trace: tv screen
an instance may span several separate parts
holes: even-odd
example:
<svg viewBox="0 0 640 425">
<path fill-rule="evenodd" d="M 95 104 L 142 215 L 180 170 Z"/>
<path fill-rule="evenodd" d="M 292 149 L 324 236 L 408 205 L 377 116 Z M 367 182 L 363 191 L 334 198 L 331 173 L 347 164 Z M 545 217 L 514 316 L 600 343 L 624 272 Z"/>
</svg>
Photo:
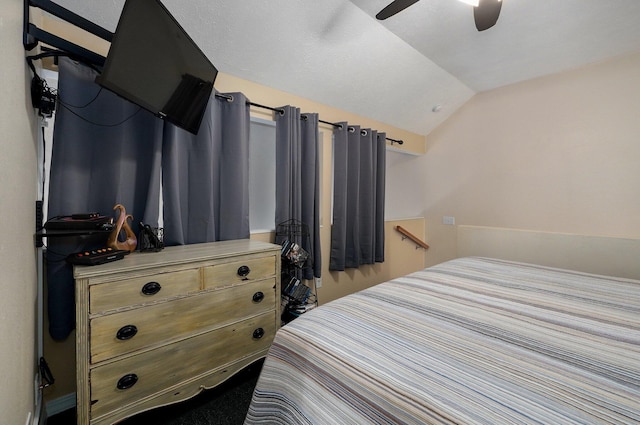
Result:
<svg viewBox="0 0 640 425">
<path fill-rule="evenodd" d="M 126 99 L 150 111 L 156 115 L 192 133 L 197 134 L 212 91 L 214 82 L 218 71 L 159 0 L 127 0 L 121 14 L 102 73 L 96 79 L 97 83 Z"/>
</svg>

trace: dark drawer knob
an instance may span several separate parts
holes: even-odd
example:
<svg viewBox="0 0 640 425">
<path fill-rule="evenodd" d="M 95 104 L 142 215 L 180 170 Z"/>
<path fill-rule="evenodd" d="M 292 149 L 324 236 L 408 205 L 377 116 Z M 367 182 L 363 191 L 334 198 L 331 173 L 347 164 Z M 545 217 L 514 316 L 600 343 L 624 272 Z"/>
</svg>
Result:
<svg viewBox="0 0 640 425">
<path fill-rule="evenodd" d="M 259 291 L 260 292 L 256 292 L 253 296 L 253 301 L 257 303 L 261 302 L 264 298 L 264 293 Z"/>
<path fill-rule="evenodd" d="M 136 384 L 138 380 L 138 376 L 135 374 L 127 374 L 118 380 L 117 387 L 120 390 L 124 390 L 128 389 L 132 387 Z"/>
<path fill-rule="evenodd" d="M 251 271 L 249 267 L 245 265 L 244 265 L 240 267 L 239 267 L 237 271 L 238 276 L 245 278 L 250 272 Z"/>
<path fill-rule="evenodd" d="M 265 334 L 265 332 L 263 328 L 258 328 L 254 330 L 253 334 L 253 338 L 256 339 L 261 339 Z"/>
<path fill-rule="evenodd" d="M 145 295 L 154 295 L 156 294 L 162 289 L 160 284 L 157 282 L 148 282 L 143 286 L 141 292 Z"/>
<path fill-rule="evenodd" d="M 119 329 L 116 335 L 116 339 L 124 341 L 132 338 L 137 334 L 138 330 L 137 327 L 134 325 L 126 325 Z"/>
</svg>

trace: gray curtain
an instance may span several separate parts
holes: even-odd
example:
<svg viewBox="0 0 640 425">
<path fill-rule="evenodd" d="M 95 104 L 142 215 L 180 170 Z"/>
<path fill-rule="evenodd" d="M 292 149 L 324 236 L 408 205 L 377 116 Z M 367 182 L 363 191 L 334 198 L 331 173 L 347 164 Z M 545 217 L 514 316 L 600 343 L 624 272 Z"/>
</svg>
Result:
<svg viewBox="0 0 640 425">
<path fill-rule="evenodd" d="M 232 102 L 212 96 L 198 136 L 193 135 L 157 118 L 150 113 L 93 83 L 98 71 L 61 57 L 59 75 L 59 104 L 56 115 L 49 193 L 48 218 L 76 213 L 96 211 L 107 216 L 113 216 L 112 206 L 120 202 L 134 217 L 133 230 L 138 231 L 137 223 L 141 221 L 154 227 L 158 225 L 161 178 L 163 190 L 165 244 L 170 245 L 249 237 L 248 184 L 248 157 L 249 111 L 246 99 L 242 94 L 234 94 Z M 51 336 L 57 340 L 65 339 L 75 326 L 74 284 L 71 267 L 65 260 L 67 254 L 106 245 L 107 234 L 92 237 L 47 238 L 47 298 Z"/>
<path fill-rule="evenodd" d="M 350 126 L 345 122 L 334 130 L 334 182 L 333 221 L 331 235 L 331 252 L 329 270 L 342 271 L 348 268 L 356 268 L 361 265 L 384 261 L 384 216 L 386 149 L 385 134 L 355 126 Z"/>
<path fill-rule="evenodd" d="M 166 245 L 187 244 L 224 240 L 249 238 L 249 193 L 248 189 L 249 163 L 249 131 L 250 119 L 247 99 L 240 93 L 227 94 L 232 100 L 212 96 L 197 136 L 169 124 L 165 124 L 165 138 L 162 152 L 164 220 L 164 236 Z"/>
<path fill-rule="evenodd" d="M 137 232 L 139 220 L 157 226 L 159 203 L 160 177 L 160 159 L 163 123 L 150 113 L 101 88 L 94 81 L 98 72 L 61 56 L 59 63 L 58 101 L 55 124 L 51 163 L 48 210 L 48 218 L 59 216 L 95 211 L 107 216 L 114 216 L 113 206 L 120 202 L 134 217 L 133 229 Z M 47 300 L 50 323 L 49 332 L 54 339 L 65 339 L 75 325 L 74 285 L 71 266 L 64 260 L 69 253 L 106 245 L 106 235 L 94 237 L 67 237 L 47 238 Z"/>
<path fill-rule="evenodd" d="M 319 151 L 318 114 L 309 113 L 301 115 L 299 109 L 291 106 L 280 107 L 284 112 L 276 114 L 276 209 L 275 213 L 276 227 L 276 242 L 280 244 L 277 225 L 285 223 L 294 225 L 303 224 L 308 231 L 308 235 L 298 234 L 291 238 L 305 250 L 311 254 L 312 261 L 310 267 L 306 267 L 301 270 L 301 276 L 305 279 L 310 279 L 321 276 L 321 252 L 319 231 L 320 227 L 319 220 Z"/>
</svg>

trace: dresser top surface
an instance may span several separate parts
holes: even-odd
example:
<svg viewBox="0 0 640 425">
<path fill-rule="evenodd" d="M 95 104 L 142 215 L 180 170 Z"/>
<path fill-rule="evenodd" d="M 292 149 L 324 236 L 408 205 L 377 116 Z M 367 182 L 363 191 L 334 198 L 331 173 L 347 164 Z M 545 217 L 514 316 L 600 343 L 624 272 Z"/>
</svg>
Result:
<svg viewBox="0 0 640 425">
<path fill-rule="evenodd" d="M 281 246 L 265 242 L 247 239 L 235 240 L 183 245 L 166 247 L 160 252 L 134 252 L 119 260 L 95 266 L 74 266 L 74 277 L 77 279 L 112 273 L 117 273 L 144 268 L 152 268 L 156 266 L 162 266 L 192 262 L 212 260 L 246 254 L 279 251 Z"/>
</svg>

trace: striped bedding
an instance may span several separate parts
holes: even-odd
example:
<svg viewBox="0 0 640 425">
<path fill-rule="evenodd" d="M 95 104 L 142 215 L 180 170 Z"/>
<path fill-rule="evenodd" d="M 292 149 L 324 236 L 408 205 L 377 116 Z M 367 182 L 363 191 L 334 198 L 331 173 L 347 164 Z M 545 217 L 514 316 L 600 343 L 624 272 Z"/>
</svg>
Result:
<svg viewBox="0 0 640 425">
<path fill-rule="evenodd" d="M 640 282 L 483 258 L 461 258 L 393 280 L 337 300 L 309 312 L 280 329 L 263 366 L 246 419 L 246 424 L 594 424 L 640 424 Z"/>
</svg>

